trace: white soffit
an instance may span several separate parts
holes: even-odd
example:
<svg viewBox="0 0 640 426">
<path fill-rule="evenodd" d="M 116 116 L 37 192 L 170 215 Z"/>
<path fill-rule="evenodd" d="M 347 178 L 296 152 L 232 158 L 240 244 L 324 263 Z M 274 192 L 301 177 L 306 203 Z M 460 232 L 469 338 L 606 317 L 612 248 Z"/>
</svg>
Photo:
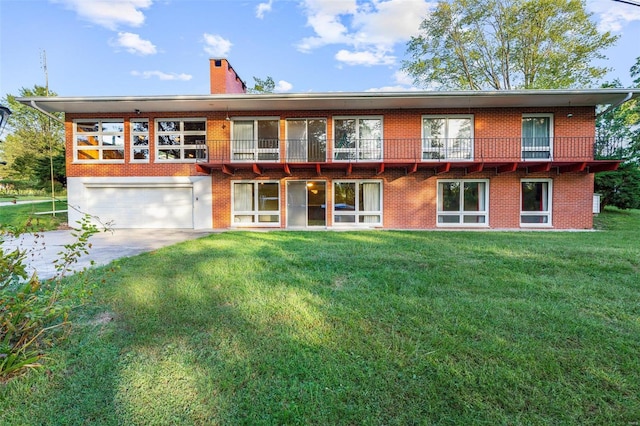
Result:
<svg viewBox="0 0 640 426">
<path fill-rule="evenodd" d="M 329 93 L 289 94 L 253 94 L 158 96 L 80 97 L 39 97 L 17 98 L 19 102 L 31 106 L 33 102 L 38 107 L 48 112 L 85 113 L 129 113 L 139 110 L 145 112 L 268 111 L 306 110 L 375 109 L 468 108 L 541 107 L 560 107 L 614 105 L 629 99 L 640 97 L 640 89 L 591 89 L 585 90 L 480 91 L 441 92 Z"/>
</svg>

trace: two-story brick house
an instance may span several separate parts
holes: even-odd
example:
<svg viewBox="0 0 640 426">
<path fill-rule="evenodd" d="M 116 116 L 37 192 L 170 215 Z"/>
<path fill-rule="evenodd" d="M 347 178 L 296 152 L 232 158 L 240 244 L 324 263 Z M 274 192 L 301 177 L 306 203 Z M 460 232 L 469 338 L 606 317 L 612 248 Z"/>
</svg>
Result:
<svg viewBox="0 0 640 426">
<path fill-rule="evenodd" d="M 515 228 L 581 229 L 592 228 L 594 172 L 616 169 L 620 159 L 597 159 L 595 135 L 596 105 L 615 106 L 640 94 L 634 89 L 449 92 L 245 94 L 245 85 L 225 59 L 211 59 L 211 94 L 198 96 L 160 96 L 23 98 L 18 101 L 45 112 L 65 112 L 69 222 L 74 223 L 85 212 L 99 217 L 103 222 L 114 221 L 115 228 L 214 228 L 259 227 L 302 229 L 376 228 L 397 229 L 474 228 L 508 229 Z"/>
</svg>

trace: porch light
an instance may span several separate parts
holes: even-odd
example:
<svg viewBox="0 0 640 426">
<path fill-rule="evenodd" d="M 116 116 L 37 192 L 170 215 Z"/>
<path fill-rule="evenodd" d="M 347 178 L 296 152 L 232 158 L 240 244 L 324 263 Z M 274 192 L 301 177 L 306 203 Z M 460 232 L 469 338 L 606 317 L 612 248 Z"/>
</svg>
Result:
<svg viewBox="0 0 640 426">
<path fill-rule="evenodd" d="M 0 106 L 0 136 L 5 127 L 9 117 L 11 114 L 11 112 L 8 107 Z"/>
</svg>

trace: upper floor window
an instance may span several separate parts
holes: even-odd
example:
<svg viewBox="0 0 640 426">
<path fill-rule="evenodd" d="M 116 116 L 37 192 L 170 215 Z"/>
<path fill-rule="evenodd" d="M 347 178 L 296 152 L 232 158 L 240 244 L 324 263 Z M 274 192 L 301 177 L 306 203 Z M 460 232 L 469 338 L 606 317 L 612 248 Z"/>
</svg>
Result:
<svg viewBox="0 0 640 426">
<path fill-rule="evenodd" d="M 473 116 L 449 115 L 451 116 L 423 116 L 422 123 L 422 132 L 423 136 L 422 149 L 422 160 L 440 159 L 473 160 Z"/>
<path fill-rule="evenodd" d="M 383 123 L 381 117 L 335 117 L 333 121 L 334 123 L 334 159 L 338 161 L 382 160 L 382 151 Z"/>
<path fill-rule="evenodd" d="M 327 124 L 326 119 L 289 119 L 286 121 L 287 127 L 287 145 L 286 149 L 288 162 L 326 162 L 326 132 Z"/>
<path fill-rule="evenodd" d="M 279 144 L 279 117 L 263 117 L 265 118 L 247 119 L 234 119 L 232 128 L 231 155 L 232 160 L 239 161 L 278 161 L 280 153 Z"/>
<path fill-rule="evenodd" d="M 130 121 L 131 137 L 131 162 L 148 162 L 150 157 L 149 150 L 149 123 L 148 119 L 133 119 Z"/>
<path fill-rule="evenodd" d="M 124 162 L 124 119 L 79 119 L 74 122 L 74 160 L 81 161 L 120 162 Z"/>
<path fill-rule="evenodd" d="M 156 143 L 156 161 L 169 161 L 180 162 L 195 161 L 199 159 L 206 159 L 206 120 L 203 118 L 185 118 L 183 119 L 157 119 L 155 123 L 156 125 L 155 137 Z"/>
<path fill-rule="evenodd" d="M 488 180 L 438 180 L 438 188 L 437 221 L 438 226 L 488 226 L 488 184 Z"/>
<path fill-rule="evenodd" d="M 523 160 L 551 160 L 553 149 L 553 114 L 524 114 L 522 117 L 522 156 Z"/>
</svg>

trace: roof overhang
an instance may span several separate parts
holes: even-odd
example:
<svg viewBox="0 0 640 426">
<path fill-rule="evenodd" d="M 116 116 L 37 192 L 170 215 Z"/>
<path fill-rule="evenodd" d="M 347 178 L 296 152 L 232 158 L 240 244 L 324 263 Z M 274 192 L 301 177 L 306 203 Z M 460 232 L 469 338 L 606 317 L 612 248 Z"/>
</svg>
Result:
<svg viewBox="0 0 640 426">
<path fill-rule="evenodd" d="M 446 108 L 561 107 L 614 105 L 640 96 L 640 89 L 590 89 L 584 90 L 473 91 L 435 92 L 409 91 L 405 92 L 318 93 L 288 94 L 234 94 L 212 95 L 88 97 L 29 97 L 17 98 L 18 102 L 49 112 L 82 113 L 128 113 L 136 111 L 170 112 L 239 111 L 334 110 Z"/>
</svg>

